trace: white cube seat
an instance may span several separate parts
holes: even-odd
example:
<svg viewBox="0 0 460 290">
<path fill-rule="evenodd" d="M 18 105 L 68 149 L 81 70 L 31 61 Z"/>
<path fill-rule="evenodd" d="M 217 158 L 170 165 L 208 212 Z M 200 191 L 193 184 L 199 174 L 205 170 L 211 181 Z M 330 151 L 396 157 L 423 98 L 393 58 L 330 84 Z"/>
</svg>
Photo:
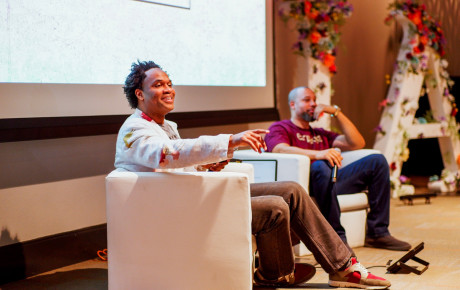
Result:
<svg viewBox="0 0 460 290">
<path fill-rule="evenodd" d="M 252 253 L 251 212 L 248 175 L 244 173 L 226 172 L 182 173 L 125 172 L 117 170 L 106 176 L 108 259 L 108 289 L 252 289 Z"/>
</svg>

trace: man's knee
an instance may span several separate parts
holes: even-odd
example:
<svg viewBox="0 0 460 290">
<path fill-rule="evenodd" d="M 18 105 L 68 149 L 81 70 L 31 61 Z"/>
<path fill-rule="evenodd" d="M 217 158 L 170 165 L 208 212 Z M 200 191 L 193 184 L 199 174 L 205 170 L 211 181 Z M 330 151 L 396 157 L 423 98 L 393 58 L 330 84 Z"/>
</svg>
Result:
<svg viewBox="0 0 460 290">
<path fill-rule="evenodd" d="M 305 195 L 307 194 L 305 189 L 297 182 L 291 181 L 287 181 L 283 183 L 294 193 L 292 194 L 299 195 Z"/>
<path fill-rule="evenodd" d="M 332 170 L 327 161 L 322 160 L 318 160 L 314 162 L 313 162 L 310 167 L 310 170 L 312 174 L 323 175 L 330 175 Z"/>
<path fill-rule="evenodd" d="M 374 154 L 370 156 L 373 156 L 375 158 L 375 162 L 381 166 L 387 168 L 389 167 L 387 160 L 383 154 Z"/>
<path fill-rule="evenodd" d="M 363 158 L 363 160 L 367 165 L 371 165 L 373 168 L 378 169 L 385 170 L 389 170 L 389 166 L 387 161 L 384 155 L 379 153 L 375 154 L 373 154 L 366 156 L 368 157 Z"/>
<path fill-rule="evenodd" d="M 271 220 L 275 223 L 285 223 L 283 222 L 289 221 L 290 213 L 289 207 L 288 205 L 282 197 L 274 196 L 270 196 L 267 200 L 267 206 L 266 208 L 270 213 Z"/>
</svg>

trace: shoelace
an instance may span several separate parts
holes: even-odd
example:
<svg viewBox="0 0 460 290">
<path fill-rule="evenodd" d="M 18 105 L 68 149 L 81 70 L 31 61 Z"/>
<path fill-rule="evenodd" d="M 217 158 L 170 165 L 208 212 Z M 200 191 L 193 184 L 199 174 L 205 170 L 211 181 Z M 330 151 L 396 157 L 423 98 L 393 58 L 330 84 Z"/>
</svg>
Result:
<svg viewBox="0 0 460 290">
<path fill-rule="evenodd" d="M 367 269 L 361 264 L 358 261 L 357 263 L 351 266 L 350 269 L 351 272 L 355 272 L 356 271 L 360 272 L 361 276 L 361 278 L 367 278 L 369 273 Z"/>
</svg>

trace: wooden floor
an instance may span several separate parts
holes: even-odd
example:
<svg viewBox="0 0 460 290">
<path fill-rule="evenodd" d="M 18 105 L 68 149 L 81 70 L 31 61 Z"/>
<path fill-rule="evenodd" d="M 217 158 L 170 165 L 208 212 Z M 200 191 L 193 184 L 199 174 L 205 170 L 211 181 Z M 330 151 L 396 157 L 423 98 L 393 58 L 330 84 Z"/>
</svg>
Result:
<svg viewBox="0 0 460 290">
<path fill-rule="evenodd" d="M 391 200 L 391 218 L 390 231 L 396 237 L 409 242 L 414 246 L 424 241 L 425 247 L 417 256 L 430 263 L 428 270 L 421 275 L 411 274 L 387 274 L 386 267 L 388 261 L 394 261 L 402 257 L 405 252 L 399 252 L 362 247 L 353 249 L 361 263 L 365 266 L 374 274 L 384 277 L 392 282 L 392 289 L 460 289 L 460 195 L 454 193 L 435 197 L 431 200 L 431 204 L 425 204 L 425 199 L 414 200 L 414 205 L 410 206 L 396 199 Z M 92 260 L 67 267 L 24 280 L 0 286 L 1 289 L 107 289 L 107 263 L 99 260 Z M 302 261 L 317 265 L 317 274 L 309 281 L 297 289 L 330 289 L 327 284 L 328 276 L 316 263 L 312 256 L 307 256 L 298 259 Z M 413 185 L 420 181 L 421 186 L 417 188 L 417 192 L 425 192 L 426 179 L 413 179 Z M 418 263 L 411 261 L 409 265 L 421 267 Z"/>
<path fill-rule="evenodd" d="M 402 257 L 405 252 L 401 252 L 361 247 L 354 250 L 360 262 L 374 274 L 388 279 L 392 284 L 391 289 L 415 289 L 419 290 L 432 289 L 460 289 L 460 195 L 450 195 L 446 196 L 439 196 L 431 200 L 431 204 L 425 204 L 425 200 L 418 199 L 414 200 L 414 206 L 404 205 L 400 200 L 391 200 L 391 215 L 390 232 L 396 237 L 409 242 L 413 247 L 424 241 L 425 248 L 416 256 L 430 263 L 428 269 L 422 275 L 410 274 L 387 274 L 386 265 L 390 260 L 395 261 Z M 328 289 L 327 283 L 328 275 L 321 268 L 317 268 L 317 274 L 302 288 L 309 289 Z M 412 260 L 406 263 L 420 269 L 424 266 Z"/>
</svg>

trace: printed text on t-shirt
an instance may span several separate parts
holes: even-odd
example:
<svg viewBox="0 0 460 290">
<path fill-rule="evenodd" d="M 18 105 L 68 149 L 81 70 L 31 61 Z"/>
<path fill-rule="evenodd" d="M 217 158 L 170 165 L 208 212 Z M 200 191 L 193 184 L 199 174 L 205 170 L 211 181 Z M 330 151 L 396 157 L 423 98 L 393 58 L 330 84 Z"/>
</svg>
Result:
<svg viewBox="0 0 460 290">
<path fill-rule="evenodd" d="M 304 135 L 299 133 L 297 133 L 297 139 L 301 141 L 305 141 L 309 143 L 310 144 L 318 143 L 322 143 L 323 141 L 321 137 L 322 136 L 313 136 L 313 137 L 308 135 Z"/>
</svg>

